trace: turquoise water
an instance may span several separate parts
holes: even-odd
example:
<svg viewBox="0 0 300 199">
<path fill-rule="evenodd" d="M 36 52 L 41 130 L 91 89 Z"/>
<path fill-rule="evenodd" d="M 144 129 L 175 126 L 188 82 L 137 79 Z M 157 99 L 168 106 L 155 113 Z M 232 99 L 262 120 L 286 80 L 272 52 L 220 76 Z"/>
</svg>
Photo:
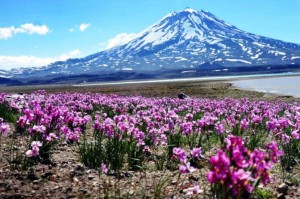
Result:
<svg viewBox="0 0 300 199">
<path fill-rule="evenodd" d="M 235 86 L 239 88 L 248 89 L 262 92 L 278 94 L 284 95 L 288 95 L 296 97 L 300 97 L 300 76 L 285 76 L 283 77 L 266 77 L 257 79 L 253 79 L 241 80 L 231 81 L 231 83 Z"/>
</svg>

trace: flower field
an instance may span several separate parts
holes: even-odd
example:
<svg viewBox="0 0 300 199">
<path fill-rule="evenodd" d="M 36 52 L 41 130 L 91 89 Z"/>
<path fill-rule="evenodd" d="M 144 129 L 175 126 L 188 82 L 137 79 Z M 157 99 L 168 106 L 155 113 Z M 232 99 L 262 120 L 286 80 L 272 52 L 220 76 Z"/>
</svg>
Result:
<svg viewBox="0 0 300 199">
<path fill-rule="evenodd" d="M 69 186 L 75 183 L 82 189 L 86 183 L 94 183 L 92 188 L 79 192 L 66 191 L 70 188 L 62 187 L 61 195 L 77 197 L 122 198 L 254 198 L 299 197 L 300 174 L 299 170 L 300 152 L 300 103 L 253 101 L 245 98 L 241 99 L 226 98 L 220 99 L 202 99 L 148 98 L 137 96 L 106 95 L 87 93 L 65 93 L 49 94 L 44 91 L 37 91 L 30 94 L 12 96 L 5 93 L 0 93 L 0 126 L 1 164 L 6 170 L 1 169 L 0 180 L 4 180 L 8 172 L 18 172 L 21 183 L 30 188 L 37 184 L 41 186 L 60 181 L 69 182 Z M 52 171 L 57 171 L 57 154 L 60 154 L 60 161 L 65 158 L 64 165 L 71 170 L 63 170 L 69 178 L 59 177 Z M 0 193 L 12 193 L 5 196 L 11 198 L 18 188 L 6 190 L 8 183 L 0 183 Z M 38 192 L 28 192 L 24 197 L 33 198 Z M 73 161 L 73 168 L 67 160 Z M 38 175 L 42 176 L 40 181 Z"/>
</svg>

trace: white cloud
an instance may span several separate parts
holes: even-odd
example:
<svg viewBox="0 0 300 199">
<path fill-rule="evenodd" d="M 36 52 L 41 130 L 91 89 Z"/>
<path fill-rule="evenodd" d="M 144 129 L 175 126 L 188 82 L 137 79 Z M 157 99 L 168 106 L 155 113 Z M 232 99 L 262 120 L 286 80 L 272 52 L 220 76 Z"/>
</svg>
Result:
<svg viewBox="0 0 300 199">
<path fill-rule="evenodd" d="M 74 29 L 72 28 L 68 31 L 73 32 L 74 32 Z"/>
<path fill-rule="evenodd" d="M 8 27 L 0 28 L 0 39 L 7 39 L 11 37 L 12 37 L 13 33 L 14 35 L 14 29 L 16 29 L 12 26 L 13 27 Z"/>
<path fill-rule="evenodd" d="M 107 42 L 106 49 L 108 49 L 125 43 L 133 39 L 137 34 L 133 33 L 121 33 L 115 36 L 115 37 L 108 40 Z"/>
<path fill-rule="evenodd" d="M 70 58 L 74 58 L 80 54 L 81 53 L 79 49 L 75 49 L 77 50 L 70 51 L 69 53 L 60 55 L 58 58 L 55 58 L 57 62 L 58 61 L 64 61 Z"/>
<path fill-rule="evenodd" d="M 42 57 L 28 56 L 0 56 L 0 63 L 1 69 L 7 70 L 13 68 L 17 68 L 29 66 L 43 66 L 53 62 L 55 60 L 52 58 L 48 57 L 40 58 Z"/>
<path fill-rule="evenodd" d="M 0 54 L 0 68 L 6 70 L 13 69 L 11 68 L 30 67 L 36 67 L 45 66 L 52 63 L 56 61 L 64 61 L 70 58 L 74 58 L 80 54 L 81 53 L 79 49 L 76 49 L 74 50 L 56 57 L 46 57 L 26 56 L 1 56 Z"/>
<path fill-rule="evenodd" d="M 31 24 L 33 23 L 27 23 L 25 24 L 24 24 L 20 26 L 21 28 L 22 29 L 29 34 L 33 34 L 35 33 L 40 35 L 44 35 L 50 32 L 50 29 L 45 25 L 40 25 L 42 26 Z"/>
<path fill-rule="evenodd" d="M 6 39 L 10 38 L 14 35 L 19 33 L 34 34 L 44 35 L 50 32 L 50 29 L 45 25 L 35 25 L 31 23 L 28 23 L 20 25 L 20 27 L 13 27 L 15 26 L 8 27 L 4 27 L 0 28 L 0 39 Z"/>
<path fill-rule="evenodd" d="M 81 25 L 80 23 L 79 30 L 81 31 L 85 31 L 89 26 L 90 28 L 90 24 L 86 23 L 82 23 Z"/>
<path fill-rule="evenodd" d="M 75 50 L 69 52 L 68 54 L 72 57 L 74 57 L 80 54 L 81 53 L 79 49 L 75 49 Z"/>
</svg>

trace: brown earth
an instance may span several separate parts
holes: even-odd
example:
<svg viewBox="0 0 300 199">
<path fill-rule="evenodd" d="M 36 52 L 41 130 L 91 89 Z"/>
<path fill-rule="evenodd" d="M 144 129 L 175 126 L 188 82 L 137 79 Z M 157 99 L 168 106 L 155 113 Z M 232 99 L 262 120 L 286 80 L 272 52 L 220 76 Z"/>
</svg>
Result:
<svg viewBox="0 0 300 199">
<path fill-rule="evenodd" d="M 26 86 L 22 86 L 0 87 L 0 92 L 17 93 L 29 93 L 38 90 L 45 90 L 50 93 L 65 92 L 87 92 L 108 94 L 131 95 L 139 95 L 147 97 L 177 97 L 178 93 L 183 92 L 189 96 L 199 98 L 222 98 L 226 97 L 241 98 L 246 97 L 252 99 L 264 99 L 268 100 L 281 99 L 285 101 L 299 101 L 291 96 L 282 96 L 271 94 L 267 94 L 254 91 L 247 90 L 243 90 L 233 87 L 231 83 L 226 82 L 222 81 L 192 81 L 190 82 L 180 82 L 158 83 L 133 84 L 113 85 L 93 85 L 89 86 L 57 85 Z"/>
</svg>

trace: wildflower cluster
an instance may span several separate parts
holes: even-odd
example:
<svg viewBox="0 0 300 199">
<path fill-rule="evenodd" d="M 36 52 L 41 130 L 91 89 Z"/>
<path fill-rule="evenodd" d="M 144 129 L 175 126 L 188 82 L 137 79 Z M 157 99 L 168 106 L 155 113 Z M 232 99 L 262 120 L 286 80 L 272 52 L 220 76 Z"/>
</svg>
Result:
<svg viewBox="0 0 300 199">
<path fill-rule="evenodd" d="M 192 164 L 188 161 L 188 157 L 186 153 L 183 149 L 175 147 L 173 149 L 173 157 L 180 162 L 179 168 L 179 172 L 182 174 L 186 173 L 190 173 L 196 170 L 195 168 L 190 165 Z M 191 150 L 190 155 L 190 160 L 198 160 L 202 158 L 203 158 L 201 150 L 201 148 L 195 148 Z"/>
<path fill-rule="evenodd" d="M 7 135 L 10 130 L 10 128 L 8 124 L 4 122 L 2 118 L 0 118 L 0 137 L 2 135 L 6 136 L 4 135 Z"/>
<path fill-rule="evenodd" d="M 270 170 L 283 154 L 283 152 L 278 149 L 277 143 L 273 141 L 266 146 L 266 151 L 256 149 L 252 152 L 247 149 L 244 145 L 244 143 L 241 137 L 229 135 L 225 140 L 226 146 L 224 150 L 220 149 L 216 155 L 210 158 L 211 169 L 207 176 L 208 181 L 214 184 L 216 184 L 215 189 L 221 189 L 219 190 L 215 190 L 216 192 L 221 191 L 224 196 L 224 192 L 229 195 L 231 193 L 235 196 L 241 197 L 245 190 L 250 194 L 258 185 L 260 181 L 266 186 L 271 180 L 269 172 Z"/>
<path fill-rule="evenodd" d="M 12 110 L 13 117 L 0 115 L 4 120 L 0 119 L 0 135 L 6 135 L 10 130 L 9 124 L 13 129 L 12 136 L 14 146 L 25 142 L 23 147 L 17 147 L 27 159 L 41 160 L 49 158 L 51 153 L 58 143 L 63 142 L 78 147 L 79 159 L 85 166 L 102 168 L 103 173 L 119 172 L 125 169 L 136 170 L 149 163 L 154 164 L 157 170 L 169 169 L 173 171 L 178 169 L 179 175 L 185 176 L 201 167 L 208 165 L 204 157 L 209 157 L 213 149 L 223 146 L 215 155 L 210 158 L 211 169 L 206 178 L 218 189 L 225 187 L 227 193 L 236 196 L 245 192 L 252 192 L 260 182 L 266 185 L 270 182 L 270 169 L 279 159 L 283 169 L 292 168 L 300 161 L 300 103 L 253 101 L 246 99 L 239 100 L 230 98 L 220 99 L 194 99 L 184 100 L 168 98 L 147 98 L 139 96 L 129 96 L 107 95 L 88 93 L 65 93 L 49 94 L 43 91 L 38 91 L 33 93 L 14 98 L 7 99 L 7 94 L 0 93 L 0 105 L 3 109 L 0 114 L 8 110 Z M 198 192 L 198 185 L 194 185 L 187 193 Z M 18 142 L 16 138 L 20 137 L 23 142 Z M 275 140 L 267 144 L 267 140 Z"/>
</svg>

